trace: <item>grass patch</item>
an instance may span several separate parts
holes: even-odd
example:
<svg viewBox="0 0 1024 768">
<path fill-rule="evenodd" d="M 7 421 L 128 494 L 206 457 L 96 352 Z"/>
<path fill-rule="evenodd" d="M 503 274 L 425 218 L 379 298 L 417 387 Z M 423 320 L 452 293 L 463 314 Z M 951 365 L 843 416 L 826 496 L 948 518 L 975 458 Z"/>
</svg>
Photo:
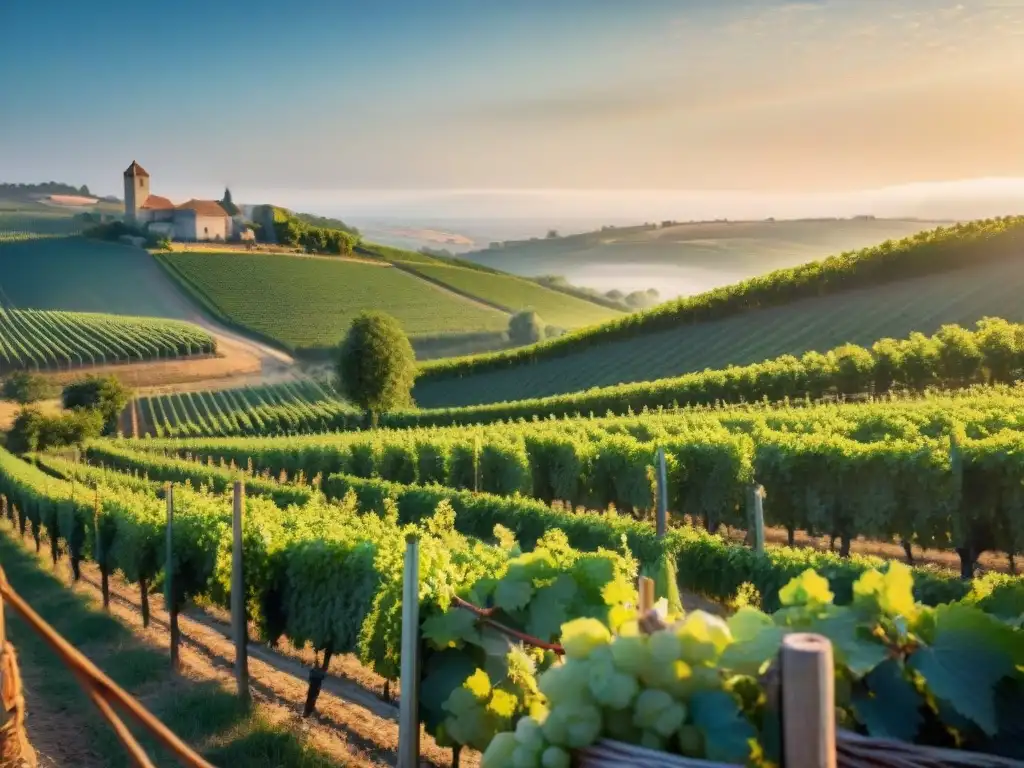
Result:
<svg viewBox="0 0 1024 768">
<path fill-rule="evenodd" d="M 45 571 L 38 560 L 15 541 L 10 527 L 5 522 L 0 530 L 0 560 L 11 586 L 53 627 L 94 661 L 100 668 L 133 695 L 145 692 L 144 704 L 171 729 L 216 765 L 262 766 L 266 768 L 329 768 L 343 764 L 312 749 L 287 726 L 272 724 L 259 709 L 252 710 L 240 704 L 233 692 L 218 683 L 171 676 L 166 651 L 148 646 L 114 618 L 93 607 L 85 596 L 69 591 L 56 576 Z M 34 695 L 53 722 L 51 727 L 58 730 L 63 717 L 81 724 L 86 732 L 80 736 L 100 765 L 129 766 L 128 757 L 68 669 L 29 627 L 8 611 L 8 636 L 16 647 L 22 671 Z M 171 766 L 178 763 L 146 737 L 139 738 L 157 764 Z M 31 730 L 33 713 L 30 707 L 27 719 Z"/>
</svg>

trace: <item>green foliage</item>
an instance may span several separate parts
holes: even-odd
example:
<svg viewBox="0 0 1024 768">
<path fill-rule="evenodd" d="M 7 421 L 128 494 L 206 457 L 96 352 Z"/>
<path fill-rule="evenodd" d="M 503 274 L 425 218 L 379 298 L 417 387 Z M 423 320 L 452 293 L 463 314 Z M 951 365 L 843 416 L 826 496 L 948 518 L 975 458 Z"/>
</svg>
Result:
<svg viewBox="0 0 1024 768">
<path fill-rule="evenodd" d="M 512 343 L 518 345 L 532 344 L 544 338 L 546 326 L 537 313 L 531 310 L 525 310 L 512 315 L 509 324 L 509 338 Z"/>
<path fill-rule="evenodd" d="M 378 414 L 411 405 L 410 393 L 415 376 L 416 364 L 413 349 L 401 327 L 393 317 L 381 312 L 364 312 L 354 320 L 340 349 L 337 372 L 341 388 L 349 400 L 372 414 Z"/>
<path fill-rule="evenodd" d="M 104 434 L 116 433 L 118 418 L 132 396 L 130 392 L 115 376 L 104 376 L 90 375 L 71 383 L 63 389 L 62 398 L 64 408 L 72 410 L 96 410 L 102 415 Z"/>
<path fill-rule="evenodd" d="M 45 377 L 26 371 L 20 371 L 8 375 L 3 379 L 2 390 L 2 398 L 24 405 L 29 405 L 49 397 L 53 389 Z"/>
<path fill-rule="evenodd" d="M 764 401 L 776 402 L 803 398 L 820 399 L 827 396 L 882 395 L 891 392 L 923 392 L 930 388 L 958 388 L 979 383 L 1010 383 L 1024 378 L 1024 326 L 998 319 L 984 318 L 974 332 L 949 324 L 931 338 L 915 332 L 906 340 L 881 339 L 869 350 L 849 343 L 825 353 L 807 353 L 800 359 L 787 355 L 760 363 L 688 374 L 679 377 L 593 389 L 565 395 L 445 409 L 427 409 L 407 415 L 400 424 L 428 424 L 473 423 L 512 418 L 530 418 L 598 413 L 625 413 L 658 408 Z M 423 390 L 418 383 L 413 394 L 418 397 Z"/>
<path fill-rule="evenodd" d="M 283 209 L 274 208 L 274 227 L 277 240 L 280 244 L 300 247 L 310 253 L 341 255 L 350 255 L 359 241 L 358 233 L 353 230 L 323 226 L 315 226 L 310 223 L 312 217 L 307 214 L 296 215 Z"/>
<path fill-rule="evenodd" d="M 7 435 L 6 448 L 15 453 L 28 453 L 69 446 L 84 446 L 86 442 L 99 436 L 103 430 L 103 415 L 94 409 L 89 409 L 51 416 L 47 416 L 32 408 L 23 408 L 16 417 Z"/>
<path fill-rule="evenodd" d="M 785 606 L 771 616 L 746 606 L 725 622 L 700 611 L 668 614 L 666 627 L 645 633 L 625 611 L 620 622 L 579 619 L 563 624 L 561 639 L 567 659 L 538 675 L 540 698 L 534 713 L 492 737 L 482 763 L 489 768 L 551 765 L 549 754 L 565 755 L 605 738 L 721 763 L 778 762 L 778 723 L 765 708 L 767 691 L 759 674 L 776 658 L 786 632 L 817 632 L 831 639 L 835 656 L 836 702 L 844 725 L 871 736 L 944 747 L 953 746 L 1008 757 L 1018 756 L 1024 745 L 1005 708 L 1024 704 L 1021 633 L 964 601 L 932 608 L 914 602 L 910 571 L 894 563 L 885 572 L 866 570 L 853 585 L 854 604 L 841 607 L 834 605 L 825 579 L 808 569 L 784 587 Z"/>
<path fill-rule="evenodd" d="M 453 604 L 456 596 L 495 610 L 490 614 L 508 626 L 543 631 L 547 638 L 556 639 L 560 624 L 551 617 L 603 616 L 610 607 L 631 598 L 635 567 L 630 558 L 612 551 L 581 553 L 568 548 L 564 535 L 554 530 L 528 555 L 513 544 L 507 550 L 468 539 L 453 530 L 454 512 L 443 502 L 416 526 L 400 525 L 387 501 L 375 509 L 379 514 L 360 514 L 354 494 L 332 505 L 313 491 L 304 500 L 276 505 L 260 494 L 247 497 L 243 526 L 243 562 L 246 574 L 248 610 L 264 638 L 273 642 L 283 635 L 298 646 L 310 641 L 317 650 L 357 654 L 360 660 L 391 680 L 398 676 L 404 547 L 409 535 L 419 539 L 422 631 L 424 640 L 422 716 L 438 740 L 484 746 L 492 733 L 528 711 L 537 697 L 534 672 L 550 664 L 550 657 L 521 649 L 485 621 Z M 229 496 L 195 490 L 187 483 L 174 489 L 173 559 L 164 562 L 163 500 L 144 484 L 115 482 L 102 470 L 73 469 L 51 459 L 48 467 L 97 484 L 95 492 L 76 497 L 74 483 L 55 479 L 0 451 L 0 491 L 20 514 L 33 509 L 33 526 L 40 526 L 57 542 L 65 542 L 74 562 L 90 557 L 101 559 L 106 569 L 119 569 L 130 582 L 151 583 L 163 572 L 169 600 L 180 607 L 199 597 L 226 606 L 230 598 L 231 508 Z M 459 711 L 457 693 L 465 684 L 486 699 L 487 715 L 484 733 L 445 728 L 452 711 Z M 257 490 L 269 486 L 248 477 Z M 211 477 L 233 476 L 211 470 Z"/>
</svg>

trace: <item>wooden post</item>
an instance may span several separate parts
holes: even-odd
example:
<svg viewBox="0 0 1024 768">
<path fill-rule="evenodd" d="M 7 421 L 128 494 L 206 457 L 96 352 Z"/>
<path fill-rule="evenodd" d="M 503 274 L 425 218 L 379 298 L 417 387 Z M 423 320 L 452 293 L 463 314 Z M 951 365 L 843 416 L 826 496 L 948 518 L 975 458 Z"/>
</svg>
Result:
<svg viewBox="0 0 1024 768">
<path fill-rule="evenodd" d="M 828 639 L 820 635 L 805 633 L 793 633 L 784 638 L 780 654 L 781 678 L 782 743 L 782 764 L 789 768 L 836 768 L 835 702 L 833 656 L 832 647 Z"/>
<path fill-rule="evenodd" d="M 401 685 L 399 724 L 399 739 L 397 768 L 418 768 L 420 756 L 420 726 L 418 714 L 419 679 L 419 562 L 418 539 L 415 534 L 408 534 L 406 542 L 403 589 L 402 616 L 402 634 L 400 663 Z"/>
<path fill-rule="evenodd" d="M 667 530 L 667 497 L 668 493 L 667 482 L 667 473 L 666 460 L 664 448 L 659 448 L 657 452 L 657 505 L 656 534 L 659 539 L 665 537 Z"/>
<path fill-rule="evenodd" d="M 179 651 L 180 637 L 177 602 L 175 598 L 173 574 L 174 569 L 173 548 L 174 489 L 173 483 L 167 483 L 165 492 L 167 511 L 166 539 L 165 582 L 165 591 L 170 630 L 170 659 L 172 672 L 177 672 L 180 668 Z"/>
<path fill-rule="evenodd" d="M 751 486 L 752 502 L 752 520 L 751 520 L 753 539 L 753 544 L 755 551 L 759 554 L 763 554 L 765 542 L 763 506 L 763 500 L 765 495 L 763 487 L 756 483 Z"/>
<path fill-rule="evenodd" d="M 104 610 L 109 611 L 109 578 L 108 553 L 103 550 L 103 544 L 100 532 L 100 511 L 101 507 L 100 503 L 99 484 L 97 483 L 95 487 L 94 508 L 94 532 L 101 573 L 101 589 L 103 606 Z"/>
<path fill-rule="evenodd" d="M 231 600 L 232 626 L 235 649 L 235 673 L 239 697 L 246 702 L 250 699 L 247 652 L 247 626 L 243 567 L 242 534 L 242 520 L 244 501 L 244 484 L 237 479 L 234 483 L 233 516 L 233 534 Z"/>
<path fill-rule="evenodd" d="M 648 577 L 640 577 L 638 585 L 639 603 L 638 605 L 640 614 L 645 615 L 654 608 L 655 598 L 655 584 L 654 580 Z"/>
</svg>

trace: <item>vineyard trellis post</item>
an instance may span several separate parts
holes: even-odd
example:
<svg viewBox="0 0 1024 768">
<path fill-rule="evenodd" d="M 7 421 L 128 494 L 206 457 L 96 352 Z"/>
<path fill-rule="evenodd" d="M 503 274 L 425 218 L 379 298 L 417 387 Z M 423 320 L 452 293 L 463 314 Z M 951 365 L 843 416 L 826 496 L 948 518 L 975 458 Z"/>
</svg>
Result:
<svg viewBox="0 0 1024 768">
<path fill-rule="evenodd" d="M 779 693 L 782 721 L 782 764 L 788 768 L 836 768 L 835 687 L 832 645 L 828 639 L 820 635 L 805 633 L 793 633 L 784 638 L 779 657 L 781 672 L 781 689 Z"/>
<path fill-rule="evenodd" d="M 765 541 L 764 518 L 763 501 L 766 495 L 763 486 L 755 482 L 750 487 L 751 501 L 751 518 L 750 522 L 753 539 L 753 547 L 758 554 L 764 554 Z"/>
<path fill-rule="evenodd" d="M 659 448 L 657 452 L 657 501 L 656 534 L 659 539 L 664 537 L 667 531 L 668 503 L 667 499 L 668 495 L 666 458 L 664 448 Z"/>
<path fill-rule="evenodd" d="M 174 586 L 173 575 L 174 569 L 173 546 L 174 494 L 174 483 L 167 483 L 166 488 L 167 521 L 166 530 L 165 590 L 165 598 L 169 619 L 170 641 L 170 659 L 172 671 L 178 672 L 180 668 L 179 652 L 180 636 L 177 605 L 174 595 Z"/>
<path fill-rule="evenodd" d="M 420 755 L 419 690 L 419 663 L 420 647 L 419 624 L 419 541 L 416 533 L 410 533 L 406 539 L 406 545 L 403 578 L 402 619 L 402 631 L 400 665 L 400 694 L 398 768 L 418 768 Z"/>
<path fill-rule="evenodd" d="M 240 480 L 235 480 L 233 491 L 233 510 L 232 521 L 233 537 L 232 556 L 231 601 L 232 626 L 235 649 L 235 673 L 239 698 L 247 702 L 250 698 L 247 649 L 248 636 L 247 631 L 246 606 L 243 567 L 242 530 L 242 519 L 244 503 L 244 483 Z"/>
</svg>

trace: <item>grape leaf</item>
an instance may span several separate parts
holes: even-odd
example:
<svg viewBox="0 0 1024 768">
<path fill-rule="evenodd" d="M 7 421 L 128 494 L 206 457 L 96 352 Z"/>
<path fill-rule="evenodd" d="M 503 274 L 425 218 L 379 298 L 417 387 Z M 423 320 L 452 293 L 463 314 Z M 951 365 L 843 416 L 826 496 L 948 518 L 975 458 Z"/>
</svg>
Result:
<svg viewBox="0 0 1024 768">
<path fill-rule="evenodd" d="M 497 585 L 494 595 L 495 604 L 504 611 L 511 612 L 521 609 L 529 603 L 534 591 L 532 586 L 528 581 L 506 578 Z"/>
<path fill-rule="evenodd" d="M 743 716 L 736 700 L 729 693 L 720 690 L 697 693 L 690 700 L 691 722 L 703 731 L 707 760 L 737 764 L 744 764 L 749 756 L 751 748 L 750 740 L 756 737 L 756 730 Z"/>
<path fill-rule="evenodd" d="M 938 606 L 935 612 L 935 638 L 930 646 L 922 646 L 909 658 L 909 665 L 923 675 L 927 686 L 935 696 L 951 705 L 958 713 L 974 722 L 992 736 L 998 729 L 993 689 L 997 682 L 1014 671 L 1012 656 L 1006 646 L 1008 632 L 1011 640 L 1013 631 L 976 607 L 959 604 Z"/>
<path fill-rule="evenodd" d="M 864 679 L 871 693 L 859 691 L 853 696 L 852 707 L 857 718 L 867 729 L 870 735 L 879 738 L 889 738 L 909 742 L 913 741 L 923 720 L 920 710 L 923 700 L 919 693 L 905 677 L 897 660 L 890 659 L 875 667 Z"/>
<path fill-rule="evenodd" d="M 763 664 L 776 656 L 786 633 L 786 629 L 770 623 L 766 625 L 762 625 L 758 628 L 750 627 L 744 629 L 745 632 L 756 631 L 753 636 L 748 636 L 728 646 L 722 655 L 720 663 L 723 667 L 742 674 L 757 675 Z"/>
<path fill-rule="evenodd" d="M 566 599 L 553 585 L 539 590 L 534 598 L 530 603 L 526 628 L 527 633 L 544 640 L 548 640 L 559 637 L 562 624 L 566 623 L 570 618 L 568 610 L 570 597 Z"/>
<path fill-rule="evenodd" d="M 420 687 L 420 707 L 423 722 L 431 729 L 443 722 L 446 716 L 443 706 L 448 700 L 454 690 L 462 686 L 464 682 L 472 676 L 476 670 L 476 665 L 465 653 L 455 650 L 447 650 L 430 654 L 424 664 L 423 674 Z"/>
<path fill-rule="evenodd" d="M 815 619 L 811 625 L 811 630 L 827 637 L 832 643 L 835 656 L 838 662 L 848 667 L 853 674 L 859 677 L 864 676 L 888 658 L 888 650 L 879 640 L 871 635 L 867 627 L 862 624 L 859 615 L 853 609 L 844 608 L 832 608 L 821 617 Z"/>
<path fill-rule="evenodd" d="M 432 615 L 424 621 L 421 627 L 422 637 L 438 649 L 458 647 L 464 642 L 477 643 L 479 638 L 479 631 L 476 626 L 476 617 L 471 611 L 454 608 L 445 612 Z"/>
</svg>

